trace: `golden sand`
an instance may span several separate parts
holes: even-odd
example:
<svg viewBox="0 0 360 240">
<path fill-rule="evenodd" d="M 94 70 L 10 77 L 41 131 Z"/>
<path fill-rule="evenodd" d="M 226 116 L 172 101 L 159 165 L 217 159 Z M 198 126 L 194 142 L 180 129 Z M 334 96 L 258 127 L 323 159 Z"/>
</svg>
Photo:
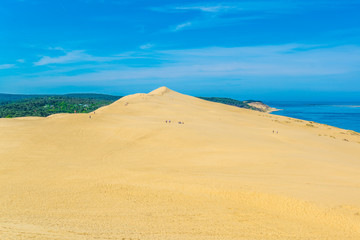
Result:
<svg viewBox="0 0 360 240">
<path fill-rule="evenodd" d="M 148 94 L 137 94 L 128 96 L 91 114 L 59 114 L 44 118 L 0 119 L 0 239 L 8 240 L 15 239 L 57 239 L 61 240 L 116 239 L 164 240 L 169 239 L 248 239 L 360 239 L 360 134 L 320 124 L 248 110 L 206 101 L 178 93 L 163 87 Z"/>
</svg>

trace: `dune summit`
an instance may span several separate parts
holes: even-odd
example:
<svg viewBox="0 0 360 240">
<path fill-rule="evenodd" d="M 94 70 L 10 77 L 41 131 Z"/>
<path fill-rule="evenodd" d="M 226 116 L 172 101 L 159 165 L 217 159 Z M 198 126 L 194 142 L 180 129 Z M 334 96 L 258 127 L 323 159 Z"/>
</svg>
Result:
<svg viewBox="0 0 360 240">
<path fill-rule="evenodd" d="M 160 239 L 345 239 L 360 239 L 360 137 L 358 133 L 315 123 L 248 110 L 206 101 L 178 93 L 164 87 L 147 94 L 129 95 L 90 114 L 59 114 L 44 118 L 0 119 L 0 239 Z"/>
</svg>

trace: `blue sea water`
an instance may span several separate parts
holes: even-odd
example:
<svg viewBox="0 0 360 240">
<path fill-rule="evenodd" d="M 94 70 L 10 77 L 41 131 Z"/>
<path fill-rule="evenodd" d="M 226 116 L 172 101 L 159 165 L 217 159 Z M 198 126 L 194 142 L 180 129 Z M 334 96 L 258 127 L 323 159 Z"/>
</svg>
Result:
<svg viewBox="0 0 360 240">
<path fill-rule="evenodd" d="M 272 114 L 291 117 L 316 122 L 333 126 L 358 132 L 360 132 L 360 102 L 345 103 L 327 102 L 305 102 L 295 101 L 291 102 L 279 101 L 274 101 L 272 102 L 266 102 L 269 106 L 274 107 L 281 110 L 272 113 Z"/>
</svg>

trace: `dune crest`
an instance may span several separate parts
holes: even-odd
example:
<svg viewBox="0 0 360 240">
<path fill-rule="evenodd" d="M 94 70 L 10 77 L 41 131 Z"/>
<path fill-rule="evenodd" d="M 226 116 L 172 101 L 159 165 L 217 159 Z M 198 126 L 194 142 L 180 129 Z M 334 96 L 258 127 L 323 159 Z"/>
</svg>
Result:
<svg viewBox="0 0 360 240">
<path fill-rule="evenodd" d="M 307 121 L 272 115 L 211 102 L 178 93 L 162 86 L 148 94 L 136 94 L 127 96 L 110 105 L 89 114 L 67 114 L 44 118 L 0 119 L 0 239 L 217 239 L 360 239 L 360 134 L 353 132 Z"/>
<path fill-rule="evenodd" d="M 164 86 L 163 86 L 161 87 L 160 87 L 150 92 L 149 95 L 163 95 L 167 93 L 173 92 L 175 92 L 170 89 Z"/>
</svg>

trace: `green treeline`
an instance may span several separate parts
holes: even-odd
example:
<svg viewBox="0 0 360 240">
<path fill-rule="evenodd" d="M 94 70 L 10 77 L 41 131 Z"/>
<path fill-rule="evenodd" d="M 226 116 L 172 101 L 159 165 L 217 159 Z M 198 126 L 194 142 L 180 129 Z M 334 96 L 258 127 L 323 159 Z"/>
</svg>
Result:
<svg viewBox="0 0 360 240">
<path fill-rule="evenodd" d="M 248 103 L 255 102 L 260 102 L 258 101 L 253 100 L 241 101 L 229 98 L 211 97 L 198 97 L 200 98 L 209 101 L 216 102 L 220 103 L 234 106 L 242 108 L 250 109 L 259 111 L 263 111 L 262 110 L 249 105 L 248 104 Z"/>
<path fill-rule="evenodd" d="M 63 96 L 45 96 L 18 100 L 10 102 L 6 101 L 0 104 L 0 118 L 8 118 L 30 116 L 36 116 L 45 117 L 57 113 L 86 113 L 91 112 L 99 108 L 110 104 L 120 98 L 120 97 L 111 96 L 107 95 L 96 95 L 95 99 L 93 95 L 89 96 L 83 95 L 79 97 L 77 96 L 65 95 Z"/>
</svg>

